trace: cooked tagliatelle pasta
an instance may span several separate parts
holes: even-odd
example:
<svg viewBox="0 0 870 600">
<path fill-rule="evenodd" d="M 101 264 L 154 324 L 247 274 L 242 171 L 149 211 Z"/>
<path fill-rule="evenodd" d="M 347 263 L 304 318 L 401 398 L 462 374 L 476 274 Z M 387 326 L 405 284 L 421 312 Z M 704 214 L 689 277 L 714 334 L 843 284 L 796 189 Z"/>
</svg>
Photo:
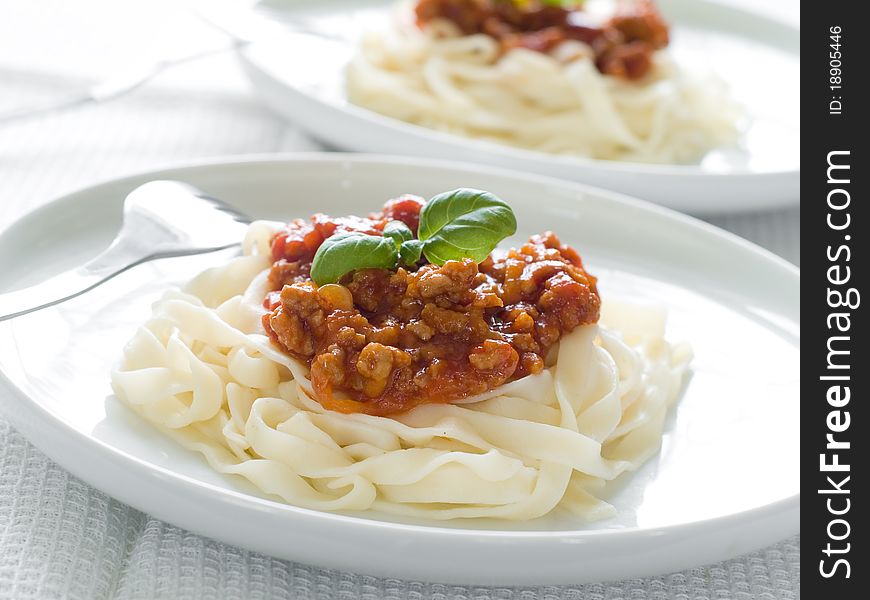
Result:
<svg viewBox="0 0 870 600">
<path fill-rule="evenodd" d="M 664 47 L 668 41 L 668 29 L 648 0 L 615 3 L 619 12 L 609 20 L 595 20 L 580 9 L 560 8 L 536 1 L 512 4 L 509 0 L 417 0 L 416 20 L 404 6 L 390 27 L 366 33 L 346 72 L 346 90 L 350 102 L 382 114 L 432 129 L 549 153 L 636 162 L 680 164 L 696 162 L 709 150 L 737 142 L 739 112 L 721 79 L 679 67 Z"/>
<path fill-rule="evenodd" d="M 116 396 L 149 422 L 204 457 L 218 472 L 243 476 L 266 494 L 297 506 L 330 511 L 366 510 L 430 519 L 489 517 L 518 520 L 533 519 L 560 507 L 590 521 L 612 515 L 612 507 L 596 496 L 606 483 L 644 463 L 659 448 L 665 414 L 678 395 L 691 353 L 686 345 L 669 345 L 664 338 L 664 311 L 605 303 L 604 323 L 581 325 L 561 338 L 550 366 L 485 392 L 450 403 L 426 403 L 388 417 L 326 410 L 312 389 L 308 365 L 279 348 L 263 329 L 264 297 L 269 293 L 273 243 L 281 226 L 267 221 L 251 224 L 241 256 L 197 276 L 182 290 L 169 292 L 153 306 L 153 315 L 126 346 L 121 362 L 111 377 Z"/>
</svg>

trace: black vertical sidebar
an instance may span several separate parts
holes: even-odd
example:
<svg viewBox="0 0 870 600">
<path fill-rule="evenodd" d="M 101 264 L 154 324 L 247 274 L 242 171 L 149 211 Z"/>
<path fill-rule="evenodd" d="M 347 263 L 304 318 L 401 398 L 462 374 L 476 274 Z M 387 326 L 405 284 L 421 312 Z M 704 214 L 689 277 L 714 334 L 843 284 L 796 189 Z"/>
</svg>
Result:
<svg viewBox="0 0 870 600">
<path fill-rule="evenodd" d="M 867 206 L 870 168 L 867 161 L 870 130 L 865 66 L 870 57 L 865 45 L 861 16 L 863 3 L 843 0 L 803 4 L 801 89 L 802 145 L 802 275 L 806 280 L 803 290 L 801 378 L 802 497 L 801 583 L 809 598 L 865 598 L 870 585 L 870 566 L 858 558 L 867 556 L 866 497 L 858 489 L 868 489 L 867 473 L 856 454 L 866 454 L 870 429 L 867 422 L 867 379 L 870 368 L 863 342 L 868 333 L 863 302 L 870 299 L 862 296 L 868 268 L 865 236 L 870 235 Z"/>
</svg>

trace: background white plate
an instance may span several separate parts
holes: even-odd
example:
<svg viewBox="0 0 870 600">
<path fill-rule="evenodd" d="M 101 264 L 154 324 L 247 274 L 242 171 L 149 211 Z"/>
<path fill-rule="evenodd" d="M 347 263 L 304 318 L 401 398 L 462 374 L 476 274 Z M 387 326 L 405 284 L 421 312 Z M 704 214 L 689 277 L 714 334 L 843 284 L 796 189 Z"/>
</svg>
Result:
<svg viewBox="0 0 870 600">
<path fill-rule="evenodd" d="M 798 403 L 799 273 L 794 267 L 755 246 L 698 221 L 613 194 L 545 178 L 519 177 L 505 172 L 436 163 L 353 155 L 313 155 L 291 158 L 205 164 L 130 177 L 75 193 L 36 211 L 0 234 L 0 289 L 19 287 L 97 254 L 118 228 L 122 198 L 137 184 L 160 177 L 188 181 L 256 216 L 286 219 L 319 211 L 335 214 L 365 213 L 404 191 L 427 195 L 462 185 L 489 189 L 512 203 L 521 228 L 511 243 L 551 227 L 579 248 L 589 269 L 599 277 L 603 297 L 622 296 L 669 305 L 671 339 L 690 339 L 696 354 L 691 381 L 667 427 L 661 453 L 608 492 L 620 516 L 588 526 L 560 512 L 525 524 L 491 521 L 432 523 L 396 520 L 378 514 L 334 515 L 296 508 L 262 497 L 243 480 L 214 474 L 197 453 L 187 452 L 137 418 L 111 396 L 107 372 L 138 324 L 148 318 L 149 306 L 172 282 L 182 282 L 223 256 L 216 255 L 167 260 L 138 267 L 79 299 L 0 325 L 0 402 L 14 424 L 48 455 L 82 479 L 133 506 L 195 532 L 284 558 L 376 575 L 464 583 L 501 584 L 577 583 L 658 574 L 720 560 L 762 547 L 797 532 L 799 510 Z"/>
<path fill-rule="evenodd" d="M 287 22 L 327 34 L 351 35 L 385 26 L 394 2 L 387 0 L 327 0 L 304 2 L 297 0 L 211 0 L 203 4 L 204 16 L 223 29 L 245 38 L 265 39 L 240 52 L 241 62 L 257 91 L 271 108 L 321 140 L 339 149 L 431 157 L 476 162 L 562 178 L 613 189 L 687 212 L 705 214 L 767 209 L 799 202 L 800 93 L 799 30 L 786 22 L 709 0 L 659 0 L 658 4 L 673 25 L 671 50 L 680 63 L 714 71 L 729 85 L 736 100 L 743 105 L 751 122 L 741 150 L 713 151 L 695 166 L 650 165 L 550 155 L 443 133 L 399 121 L 348 103 L 344 90 L 344 67 L 355 51 L 354 44 L 299 34 L 275 35 L 276 23 Z"/>
</svg>

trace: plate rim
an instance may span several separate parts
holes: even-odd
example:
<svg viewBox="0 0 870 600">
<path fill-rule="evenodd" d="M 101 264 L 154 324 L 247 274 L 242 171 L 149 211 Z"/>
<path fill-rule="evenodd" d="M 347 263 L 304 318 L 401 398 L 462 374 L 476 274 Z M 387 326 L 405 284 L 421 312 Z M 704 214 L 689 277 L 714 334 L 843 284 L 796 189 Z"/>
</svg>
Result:
<svg viewBox="0 0 870 600">
<path fill-rule="evenodd" d="M 0 390 L 9 394 L 25 418 L 6 409 L 5 402 L 0 402 L 3 412 L 18 429 L 28 433 L 27 438 L 64 468 L 98 489 L 111 491 L 109 495 L 144 512 L 157 512 L 137 501 L 132 490 L 116 489 L 102 481 L 94 484 L 93 472 L 65 455 L 59 456 L 47 439 L 52 433 L 65 433 L 65 443 L 129 471 L 156 493 L 168 486 L 178 493 L 193 491 L 196 496 L 208 497 L 224 506 L 247 504 L 249 510 L 266 510 L 314 528 L 322 527 L 338 531 L 352 530 L 350 534 L 387 536 L 391 539 L 404 539 L 408 536 L 454 539 L 458 536 L 476 542 L 480 548 L 491 547 L 492 542 L 519 544 L 608 540 L 618 544 L 623 540 L 676 540 L 704 535 L 701 530 L 720 530 L 730 524 L 756 523 L 774 517 L 791 522 L 799 515 L 800 492 L 750 509 L 711 518 L 657 527 L 634 527 L 604 530 L 510 531 L 494 529 L 461 529 L 437 524 L 397 523 L 358 516 L 332 513 L 298 507 L 206 482 L 137 457 L 77 429 L 31 398 L 0 370 Z M 799 281 L 801 269 L 786 260 L 755 244 L 701 220 L 662 206 L 608 190 L 551 177 L 514 172 L 507 169 L 439 160 L 367 154 L 305 152 L 235 156 L 170 163 L 166 166 L 146 169 L 120 177 L 109 178 L 62 195 L 36 208 L 0 229 L 0 235 L 62 203 L 81 201 L 81 197 L 107 187 L 129 185 L 146 178 L 167 178 L 192 170 L 214 171 L 224 167 L 239 167 L 310 162 L 336 165 L 351 162 L 354 166 L 372 164 L 413 166 L 471 172 L 550 185 L 599 196 L 632 209 L 656 213 L 748 250 Z M 35 435 L 31 423 L 42 424 L 42 431 Z M 251 546 L 225 536 L 227 543 Z M 191 529 L 216 538 L 216 533 Z M 800 530 L 796 522 L 788 529 L 793 532 Z M 190 528 L 189 524 L 177 523 L 184 528 Z M 173 518 L 159 517 L 173 523 Z"/>
</svg>

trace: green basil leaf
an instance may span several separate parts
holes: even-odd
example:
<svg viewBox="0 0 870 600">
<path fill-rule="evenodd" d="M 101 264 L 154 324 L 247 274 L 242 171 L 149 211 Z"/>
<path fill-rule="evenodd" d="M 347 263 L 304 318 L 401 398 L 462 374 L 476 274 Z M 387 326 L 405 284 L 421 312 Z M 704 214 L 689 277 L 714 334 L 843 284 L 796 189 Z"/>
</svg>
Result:
<svg viewBox="0 0 870 600">
<path fill-rule="evenodd" d="M 460 189 L 436 195 L 421 210 L 418 238 L 424 242 L 423 252 L 429 261 L 439 265 L 449 260 L 460 260 L 467 257 L 481 263 L 501 240 L 515 233 L 517 224 L 514 213 L 507 204 L 489 192 L 467 188 Z"/>
<path fill-rule="evenodd" d="M 346 274 L 360 269 L 373 268 L 391 269 L 397 267 L 398 251 L 392 239 L 358 233 L 342 233 L 327 238 L 315 254 L 311 268 L 311 278 L 318 285 L 336 283 Z"/>
<path fill-rule="evenodd" d="M 422 253 L 424 243 L 422 241 L 415 239 L 411 239 L 403 242 L 399 249 L 400 258 L 402 263 L 407 266 L 413 266 L 419 261 Z"/>
<path fill-rule="evenodd" d="M 399 220 L 394 220 L 387 223 L 383 230 L 383 236 L 386 238 L 392 239 L 398 248 L 403 242 L 411 240 L 414 238 L 413 232 L 411 230 L 405 223 Z"/>
</svg>

